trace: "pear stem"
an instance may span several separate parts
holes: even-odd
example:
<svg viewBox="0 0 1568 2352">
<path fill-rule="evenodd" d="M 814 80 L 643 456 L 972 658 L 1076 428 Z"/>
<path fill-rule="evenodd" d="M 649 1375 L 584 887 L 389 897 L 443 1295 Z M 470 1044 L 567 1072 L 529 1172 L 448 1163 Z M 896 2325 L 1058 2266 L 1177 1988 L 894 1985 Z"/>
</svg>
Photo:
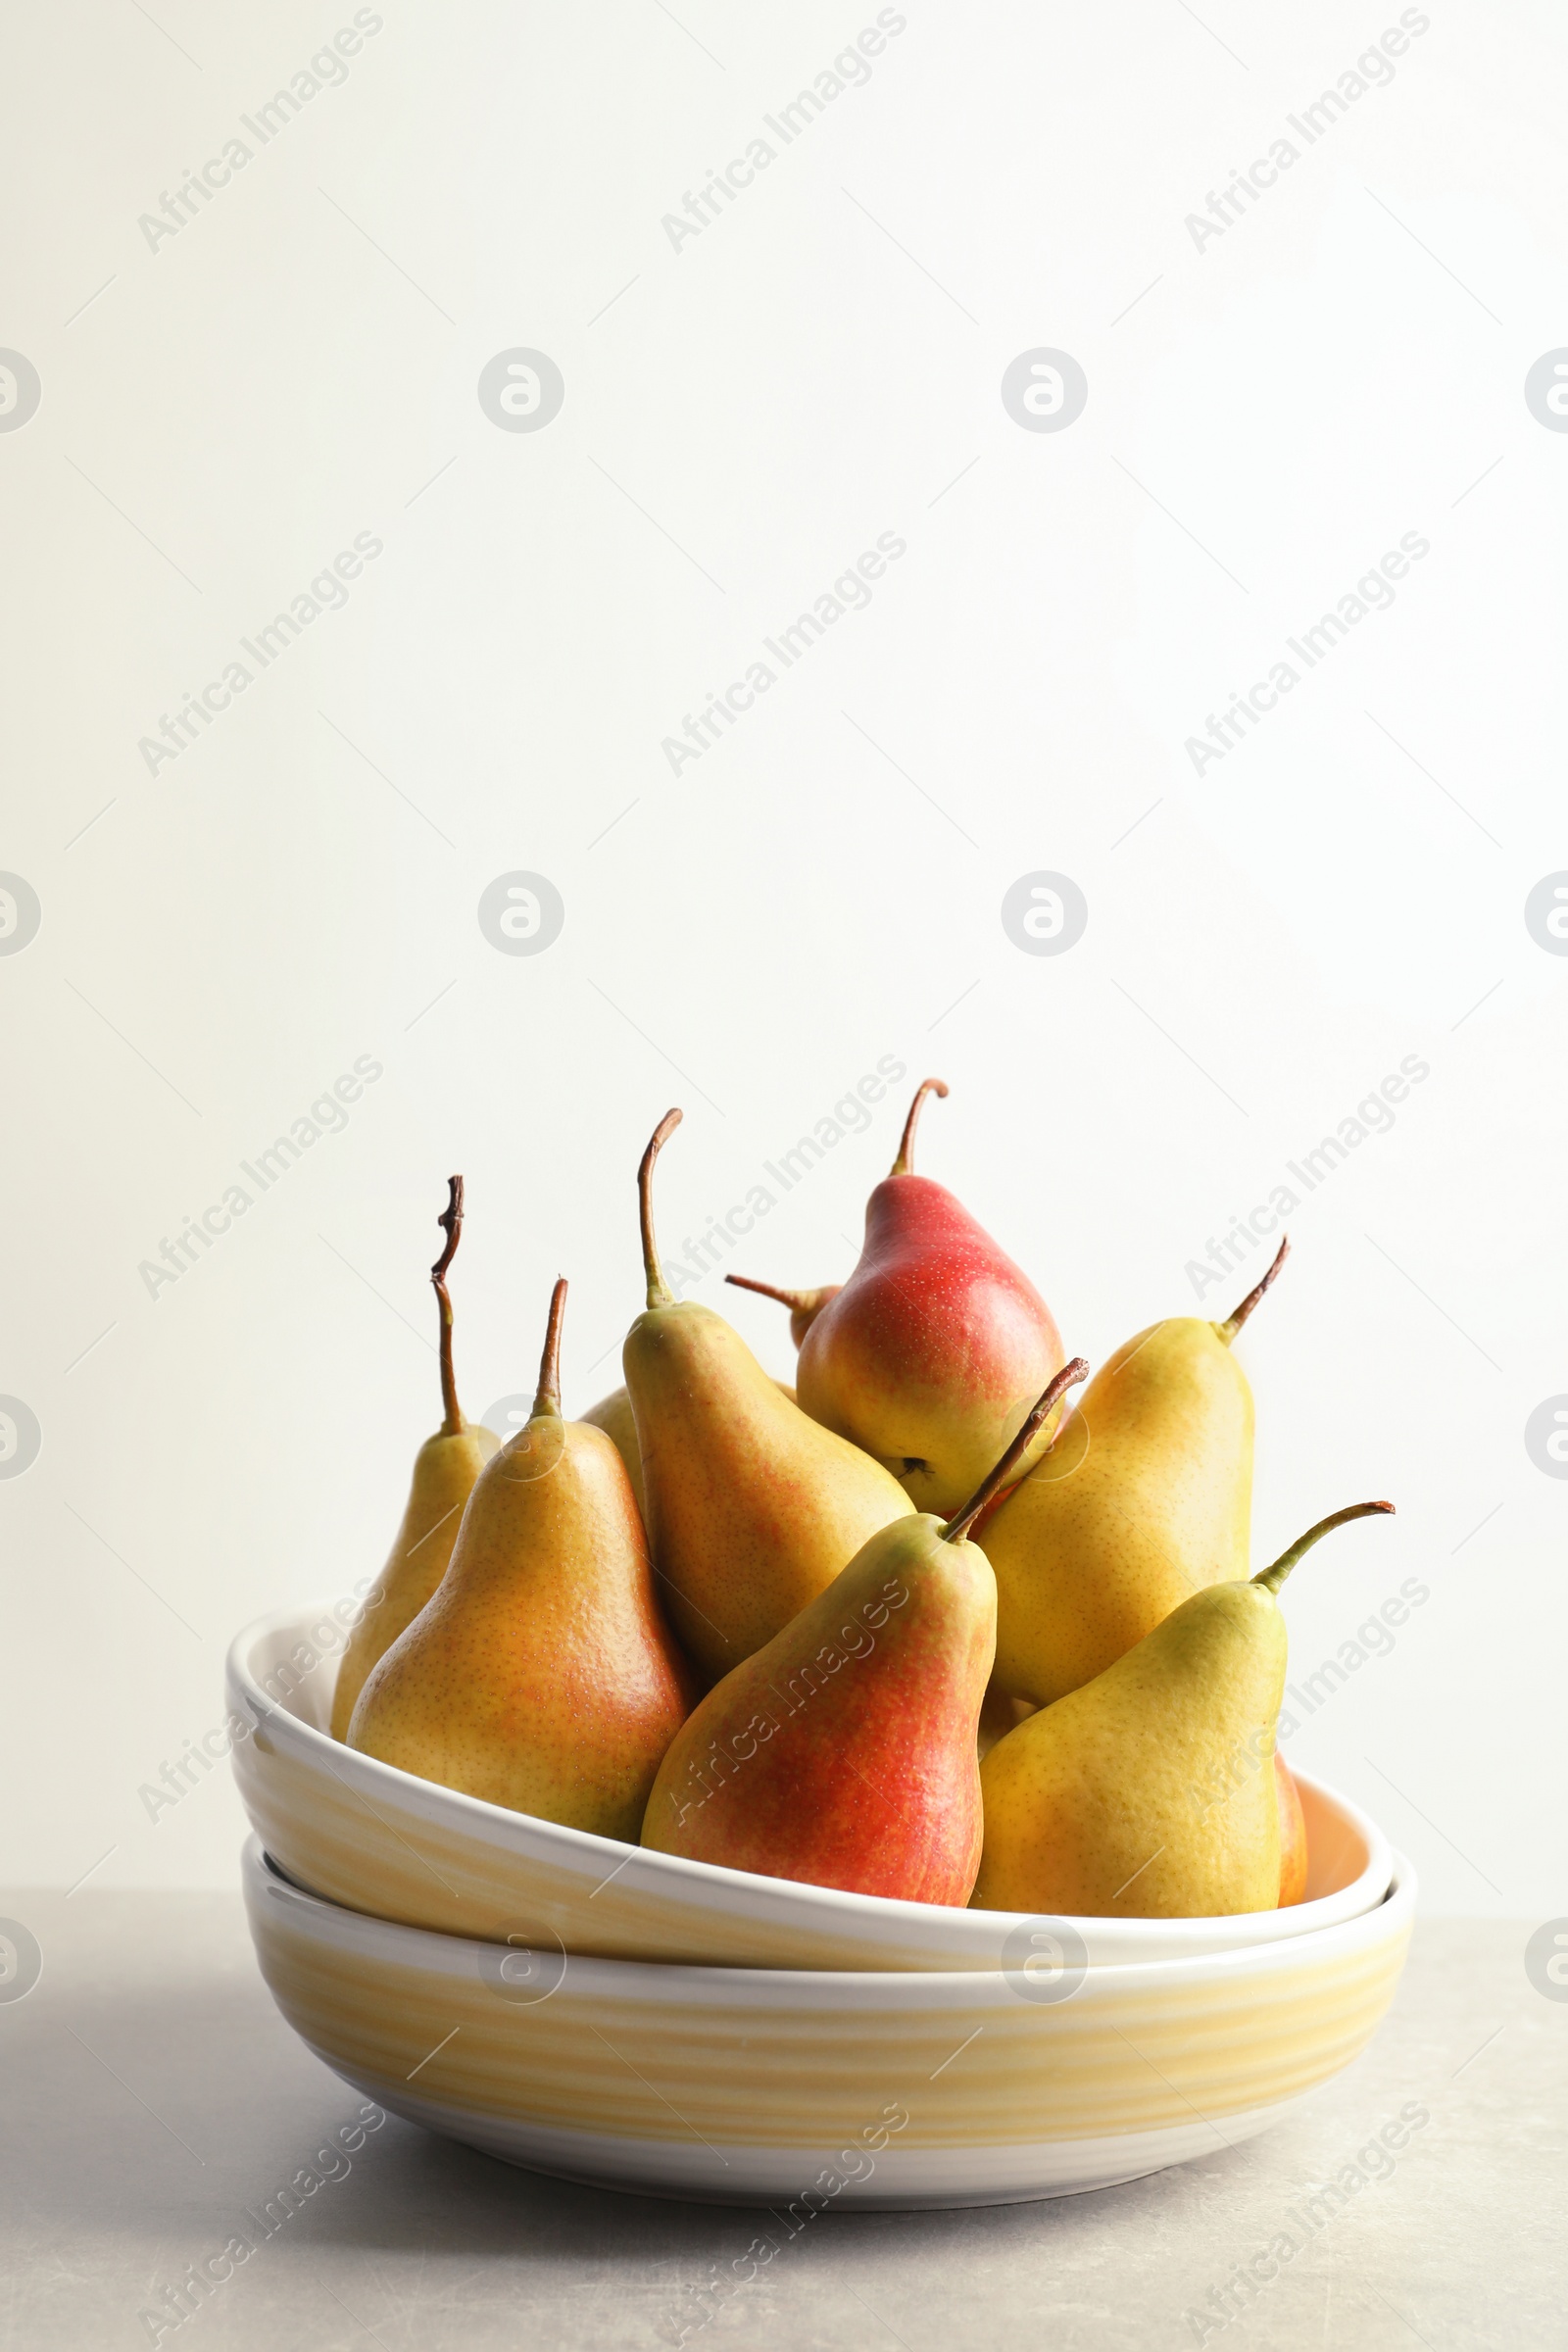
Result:
<svg viewBox="0 0 1568 2352">
<path fill-rule="evenodd" d="M 924 1102 L 928 1094 L 934 1093 L 943 1099 L 949 1095 L 948 1085 L 940 1079 L 929 1078 L 920 1083 L 912 1102 L 904 1129 L 898 1155 L 890 1172 L 893 1176 L 913 1173 L 913 1147 L 915 1132 Z"/>
<path fill-rule="evenodd" d="M 969 1502 L 941 1529 L 942 1538 L 950 1543 L 959 1541 L 973 1521 L 1007 1481 L 1036 1435 L 1067 1389 L 1087 1379 L 1090 1369 L 1087 1359 L 1078 1356 L 1059 1370 L 1039 1398 L 1004 1454 L 984 1479 Z"/>
<path fill-rule="evenodd" d="M 679 1108 L 671 1108 L 656 1128 L 643 1156 L 638 1173 L 639 1207 L 642 1247 L 647 1284 L 647 1308 L 652 1309 L 673 1305 L 675 1301 L 662 1274 L 654 1230 L 652 1210 L 652 1178 L 655 1162 L 663 1144 L 681 1122 L 683 1114 Z"/>
<path fill-rule="evenodd" d="M 1233 1312 L 1218 1328 L 1227 1345 L 1231 1344 L 1275 1281 L 1282 1269 L 1290 1250 L 1289 1236 L 1283 1238 L 1275 1257 L 1260 1281 L 1247 1296 Z"/>
<path fill-rule="evenodd" d="M 790 1307 L 792 1311 L 808 1311 L 814 1302 L 818 1294 L 812 1291 L 777 1287 L 757 1279 L 731 1273 L 724 1276 L 726 1282 L 773 1299 Z"/>
<path fill-rule="evenodd" d="M 445 1278 L 460 1243 L 464 1212 L 464 1179 L 461 1174 L 449 1177 L 449 1204 L 437 1221 L 447 1236 L 442 1252 L 429 1274 L 438 1298 L 439 1322 L 439 1359 L 444 1414 L 442 1435 L 461 1435 L 466 1426 L 457 1396 L 453 1360 L 453 1311 Z"/>
<path fill-rule="evenodd" d="M 558 1278 L 553 1292 L 541 1363 L 539 1383 L 531 1413 L 533 1419 L 545 1415 L 561 1418 L 560 1370 L 560 1347 L 567 1283 L 565 1278 Z"/>
<path fill-rule="evenodd" d="M 1284 1582 L 1302 1555 L 1328 1533 L 1348 1523 L 1370 1515 L 1393 1514 L 1396 1506 L 1385 1499 L 1346 1507 L 1316 1523 L 1270 1565 L 1250 1579 L 1251 1584 L 1277 1594 Z"/>
</svg>

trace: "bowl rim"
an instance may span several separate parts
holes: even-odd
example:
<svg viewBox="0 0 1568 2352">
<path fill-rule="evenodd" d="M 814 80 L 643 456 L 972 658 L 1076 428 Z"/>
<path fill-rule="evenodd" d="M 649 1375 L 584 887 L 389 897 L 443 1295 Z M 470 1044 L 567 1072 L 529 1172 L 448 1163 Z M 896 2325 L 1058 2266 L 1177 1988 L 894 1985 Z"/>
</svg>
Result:
<svg viewBox="0 0 1568 2352">
<path fill-rule="evenodd" d="M 740 2009 L 806 2006 L 895 2007 L 992 2005 L 1027 1998 L 1014 1988 L 1024 1969 L 875 1971 L 739 1967 L 563 1953 L 563 1985 L 569 1977 L 585 1994 L 693 2002 L 715 2001 Z M 1078 1989 L 1110 1992 L 1213 1986 L 1215 1980 L 1254 1978 L 1330 1963 L 1406 1934 L 1413 1922 L 1419 1879 L 1407 1857 L 1395 1851 L 1392 1885 L 1370 1910 L 1292 1937 L 1208 1951 L 1084 1966 L 1073 1995 L 1044 2005 L 1070 2011 Z M 248 1909 L 263 1900 L 280 1902 L 312 1938 L 438 1975 L 484 1976 L 482 1957 L 500 1948 L 481 1938 L 413 1926 L 351 1909 L 300 1886 L 283 1875 L 254 1831 L 246 1839 L 240 1862 Z M 523 2006 L 548 2008 L 549 1996 Z"/>
<path fill-rule="evenodd" d="M 668 1893 L 683 1883 L 697 1896 L 760 1900 L 814 1914 L 825 1932 L 874 1925 L 916 1935 L 937 1917 L 952 1932 L 952 1923 L 973 1921 L 976 1941 L 1006 1934 L 1044 1915 L 924 1903 L 913 1899 L 869 1895 L 672 1855 L 496 1805 L 348 1747 L 267 1693 L 250 1668 L 250 1655 L 260 1641 L 288 1629 L 301 1636 L 335 1620 L 332 1602 L 314 1607 L 296 1603 L 267 1612 L 236 1633 L 225 1655 L 225 1681 L 258 1726 L 287 1739 L 341 1782 L 363 1780 L 372 1792 L 378 1787 L 434 1827 L 454 1823 L 486 1846 L 507 1845 L 506 1832 L 522 1823 L 528 1836 L 603 1880 L 620 1874 L 634 1858 L 649 1861 Z M 1396 1859 L 1382 1829 L 1352 1801 L 1314 1776 L 1291 1769 L 1302 1787 L 1340 1812 L 1365 1843 L 1368 1862 L 1346 1888 L 1281 1909 L 1182 1919 L 1062 1914 L 1079 1933 L 1152 1943 L 1165 1955 L 1188 1939 L 1201 1939 L 1208 1954 L 1215 1929 L 1226 1930 L 1225 1950 L 1292 1944 L 1375 1910 L 1390 1897 Z M 318 1660 L 341 1659 L 349 1636 L 342 1634 L 340 1645 Z M 1313 1919 L 1320 1905 L 1337 1907 L 1334 1920 Z M 1351 1895 L 1365 1898 L 1347 1916 L 1342 1907 Z"/>
</svg>

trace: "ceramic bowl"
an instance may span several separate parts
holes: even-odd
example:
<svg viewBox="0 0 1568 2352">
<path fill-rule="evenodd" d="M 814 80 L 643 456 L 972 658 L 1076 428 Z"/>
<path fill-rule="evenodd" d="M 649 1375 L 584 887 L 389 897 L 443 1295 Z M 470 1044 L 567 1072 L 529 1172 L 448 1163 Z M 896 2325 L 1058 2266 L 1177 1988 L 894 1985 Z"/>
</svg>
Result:
<svg viewBox="0 0 1568 2352">
<path fill-rule="evenodd" d="M 584 1955 L 740 1969 L 994 1971 L 1008 1964 L 1024 1922 L 1017 1915 L 887 1900 L 753 1875 L 637 1848 L 476 1800 L 348 1749 L 325 1733 L 343 1630 L 330 1614 L 288 1611 L 263 1619 L 236 1639 L 227 1661 L 228 1706 L 238 1727 L 231 1756 L 244 1806 L 267 1850 L 297 1884 L 348 1908 L 410 1926 L 503 1941 L 510 1936 Z M 1306 1900 L 1286 1910 L 1187 1921 L 1081 1920 L 1073 1923 L 1089 1964 L 1118 1966 L 1298 1939 L 1369 1912 L 1386 1894 L 1394 1868 L 1386 1839 L 1353 1805 L 1299 1775 L 1310 1862 Z"/>
<path fill-rule="evenodd" d="M 253 1837 L 243 1860 L 248 1914 L 263 1973 L 285 2018 L 328 2066 L 395 2114 L 530 2169 L 643 2193 L 773 2207 L 779 2241 L 832 2203 L 897 2207 L 1014 2202 L 1108 2185 L 1233 2144 L 1268 2127 L 1347 2065 L 1368 2040 L 1394 1993 L 1409 1938 L 1415 1882 L 1400 1860 L 1388 1898 L 1354 1920 L 1247 1948 L 1098 1968 L 1061 1967 L 1059 1947 L 1003 1972 L 842 1972 L 673 1966 L 528 1951 L 410 1928 L 328 1903 L 286 1883 Z"/>
</svg>

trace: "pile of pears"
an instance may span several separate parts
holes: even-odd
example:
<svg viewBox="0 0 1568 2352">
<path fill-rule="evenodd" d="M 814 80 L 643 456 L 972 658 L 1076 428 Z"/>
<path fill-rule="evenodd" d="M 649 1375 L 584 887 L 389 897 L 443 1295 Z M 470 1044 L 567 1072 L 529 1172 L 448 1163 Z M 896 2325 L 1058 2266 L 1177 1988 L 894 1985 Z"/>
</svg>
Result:
<svg viewBox="0 0 1568 2352">
<path fill-rule="evenodd" d="M 508 1442 L 466 1421 L 457 1398 L 448 1274 L 462 1230 L 463 1179 L 452 1178 L 436 1286 L 444 1420 L 419 1450 L 400 1533 L 342 1659 L 330 1730 L 355 1750 L 491 1803 L 674 1855 L 873 1896 L 1054 1915 L 1182 1917 L 1249 1913 L 1302 1899 L 1308 1863 L 1299 1794 L 1274 1744 L 1288 1657 L 1278 1591 L 1299 1555 L 1333 1527 L 1393 1506 L 1373 1501 L 1334 1512 L 1254 1576 L 1249 1559 L 1254 1402 L 1232 1344 L 1283 1266 L 1288 1247 L 1226 1321 L 1168 1317 L 1128 1340 L 1096 1371 L 1065 1352 L 1045 1299 L 947 1189 L 912 1168 L 926 1080 L 915 1095 L 893 1170 L 870 1194 L 859 1261 L 845 1284 L 796 1292 L 731 1275 L 786 1304 L 799 1356 L 794 1389 L 769 1376 L 729 1322 L 667 1288 L 653 1227 L 654 1166 L 682 1114 L 661 1121 L 637 1172 L 647 1301 L 623 1345 L 624 1386 L 576 1422 L 563 1417 L 559 1369 L 567 1284 L 555 1284 L 531 1417 Z"/>
</svg>

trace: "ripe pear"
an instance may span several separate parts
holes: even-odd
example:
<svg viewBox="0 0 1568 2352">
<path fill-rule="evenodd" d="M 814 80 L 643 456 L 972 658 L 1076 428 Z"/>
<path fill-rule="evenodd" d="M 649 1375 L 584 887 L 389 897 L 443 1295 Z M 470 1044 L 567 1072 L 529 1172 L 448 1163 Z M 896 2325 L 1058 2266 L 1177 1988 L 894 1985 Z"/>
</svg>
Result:
<svg viewBox="0 0 1568 2352">
<path fill-rule="evenodd" d="M 684 1661 L 662 1615 L 642 1527 L 621 1459 L 604 1431 L 561 1417 L 558 1355 L 566 1284 L 555 1286 L 539 1387 L 531 1418 L 493 1457 L 474 1488 L 447 1575 L 437 1592 L 369 1675 L 350 1722 L 351 1747 L 483 1800 L 607 1837 L 635 1840 L 657 1767 L 695 1696 Z"/>
<path fill-rule="evenodd" d="M 635 1420 L 626 1389 L 622 1386 L 606 1396 L 582 1414 L 583 1423 L 600 1429 L 611 1439 L 620 1456 L 636 1500 L 640 1517 L 646 1525 L 646 1504 L 640 1452 L 637 1441 Z"/>
<path fill-rule="evenodd" d="M 461 1175 L 449 1178 L 449 1205 L 437 1221 L 447 1235 L 444 1250 L 430 1273 L 439 1305 L 439 1360 L 444 1411 L 443 1427 L 422 1445 L 416 1458 L 410 1495 L 392 1551 L 371 1588 L 340 1662 L 330 1720 L 331 1737 L 344 1741 L 355 1703 L 370 1670 L 414 1619 L 442 1581 L 455 1546 L 465 1505 L 478 1476 L 502 1441 L 486 1427 L 467 1425 L 458 1402 L 453 1366 L 453 1315 L 445 1278 L 461 1239 L 465 1185 Z"/>
<path fill-rule="evenodd" d="M 850 1280 L 811 1317 L 801 1344 L 796 1382 L 802 1409 L 877 1459 L 900 1481 L 918 1508 L 945 1516 L 976 1487 L 1062 1361 L 1062 1346 L 1050 1311 L 1030 1281 L 944 1187 L 912 1171 L 914 1132 L 927 1094 L 949 1092 L 942 1080 L 927 1079 L 915 1094 L 893 1169 L 868 1197 L 862 1251 Z M 1037 1435 L 1034 1459 L 1050 1442 L 1050 1424 Z"/>
<path fill-rule="evenodd" d="M 1297 1782 L 1277 1747 L 1274 1754 L 1281 1836 L 1281 1873 L 1278 1902 L 1280 1908 L 1292 1906 L 1304 1898 L 1309 1861 L 1304 1814 Z"/>
<path fill-rule="evenodd" d="M 682 1116 L 673 1109 L 654 1133 L 638 1172 L 648 1306 L 627 1334 L 623 1361 L 643 1469 L 648 1536 L 666 1605 L 684 1646 L 710 1684 L 766 1643 L 827 1587 L 875 1531 L 913 1512 L 909 1498 L 889 1473 L 852 1445 L 819 1426 L 783 1395 L 728 1322 L 696 1301 L 675 1301 L 662 1274 L 653 1228 L 651 1184 L 656 1155 Z"/>
<path fill-rule="evenodd" d="M 1083 1686 L 1135 1645 L 1195 1590 L 1248 1574 L 1253 1451 L 1253 1396 L 1230 1345 L 1277 1275 L 1289 1249 L 1285 1241 L 1266 1276 L 1225 1322 L 1171 1317 L 1135 1336 L 1106 1360 L 1063 1420 L 1044 1459 L 989 1511 L 976 1531 L 997 1575 L 999 1592 L 998 1680 L 1007 1690 L 1044 1707 Z"/>
<path fill-rule="evenodd" d="M 1287 1666 L 1287 1631 L 1274 1595 L 1296 1562 L 1320 1537 L 1346 1522 L 1394 1507 L 1373 1501 L 1347 1508 L 1318 1523 L 1252 1581 L 1216 1583 L 1195 1593 L 1098 1678 L 1030 1717 L 992 1749 L 981 1765 L 986 1842 L 972 1902 L 982 1908 L 1071 1916 L 1211 1917 L 1276 1908 L 1281 1890 L 1281 1819 L 1272 1753 Z"/>
<path fill-rule="evenodd" d="M 638 1505 L 639 1513 L 646 1525 L 647 1511 L 640 1450 L 637 1439 L 635 1418 L 627 1390 L 622 1385 L 582 1414 L 582 1421 L 600 1428 L 611 1438 L 621 1457 Z M 794 1403 L 796 1395 L 793 1385 L 776 1381 L 775 1386 Z"/>
<path fill-rule="evenodd" d="M 981 1759 L 1020 1721 L 1016 1703 L 993 1678 L 985 1692 L 977 1725 L 977 1739 L 978 1752 Z"/>
<path fill-rule="evenodd" d="M 741 1870 L 879 1896 L 962 1906 L 973 1885 L 982 1842 L 977 1735 L 994 1647 L 995 1586 L 985 1555 L 964 1534 L 983 1497 L 977 1496 L 946 1526 L 931 1514 L 902 1516 L 872 1535 L 826 1590 L 710 1692 L 677 1736 L 659 1770 L 643 1826 L 643 1845 Z"/>
<path fill-rule="evenodd" d="M 978 1730 L 978 1748 L 981 1759 L 1019 1723 L 1036 1711 L 1032 1702 L 1011 1696 L 1004 1690 L 993 1674 L 982 1708 Z"/>
</svg>

